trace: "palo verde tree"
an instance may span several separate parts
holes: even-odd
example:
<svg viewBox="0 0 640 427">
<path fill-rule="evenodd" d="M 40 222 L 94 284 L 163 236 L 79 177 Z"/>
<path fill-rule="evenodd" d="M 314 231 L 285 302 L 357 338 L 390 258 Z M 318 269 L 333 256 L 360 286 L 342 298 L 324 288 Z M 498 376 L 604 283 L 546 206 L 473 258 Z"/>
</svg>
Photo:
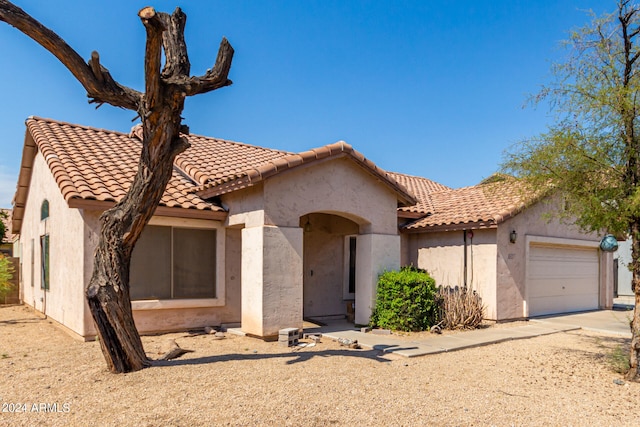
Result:
<svg viewBox="0 0 640 427">
<path fill-rule="evenodd" d="M 631 325 L 632 333 L 629 380 L 640 381 L 640 122 L 640 6 L 628 0 L 620 0 L 614 12 L 600 16 L 593 16 L 590 24 L 571 32 L 566 44 L 569 53 L 566 60 L 553 66 L 554 78 L 551 84 L 545 87 L 533 101 L 548 100 L 556 114 L 556 120 L 545 133 L 516 145 L 506 153 L 503 169 L 522 178 L 531 186 L 537 188 L 553 188 L 559 191 L 567 201 L 563 215 L 577 219 L 577 223 L 584 231 L 609 232 L 619 237 L 632 237 L 632 253 L 633 287 L 635 294 L 635 309 Z"/>
<path fill-rule="evenodd" d="M 146 30 L 146 46 L 144 66 L 145 88 L 143 93 L 121 85 L 114 80 L 109 72 L 100 62 L 98 53 L 94 51 L 87 62 L 57 35 L 19 8 L 6 0 L 0 0 L 0 20 L 12 25 L 44 47 L 63 63 L 86 90 L 91 103 L 107 104 L 135 111 L 142 122 L 143 138 L 138 170 L 128 192 L 121 201 L 101 215 L 101 232 L 94 259 L 94 269 L 85 293 L 98 333 L 100 344 L 109 369 L 117 373 L 139 370 L 149 365 L 132 314 L 129 289 L 129 268 L 132 251 L 143 229 L 155 211 L 171 176 L 175 157 L 188 148 L 188 127 L 182 124 L 181 115 L 186 97 L 208 92 L 232 84 L 228 77 L 234 50 L 224 37 L 221 42 L 215 65 L 202 76 L 190 76 L 190 66 L 184 36 L 186 16 L 179 7 L 171 14 L 157 12 L 151 7 L 142 8 L 138 14 Z M 161 62 L 164 50 L 164 66 Z"/>
</svg>

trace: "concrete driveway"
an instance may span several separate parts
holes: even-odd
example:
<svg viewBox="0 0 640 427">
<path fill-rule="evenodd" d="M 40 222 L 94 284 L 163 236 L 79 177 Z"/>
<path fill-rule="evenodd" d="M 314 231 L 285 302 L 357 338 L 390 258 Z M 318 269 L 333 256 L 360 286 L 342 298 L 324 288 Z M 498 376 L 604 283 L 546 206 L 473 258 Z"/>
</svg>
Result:
<svg viewBox="0 0 640 427">
<path fill-rule="evenodd" d="M 633 310 L 599 310 L 597 311 L 558 315 L 546 316 L 531 318 L 529 322 L 537 322 L 546 325 L 576 326 L 585 330 L 589 330 L 603 333 L 619 335 L 625 337 L 631 338 L 630 324 L 633 314 Z"/>
</svg>

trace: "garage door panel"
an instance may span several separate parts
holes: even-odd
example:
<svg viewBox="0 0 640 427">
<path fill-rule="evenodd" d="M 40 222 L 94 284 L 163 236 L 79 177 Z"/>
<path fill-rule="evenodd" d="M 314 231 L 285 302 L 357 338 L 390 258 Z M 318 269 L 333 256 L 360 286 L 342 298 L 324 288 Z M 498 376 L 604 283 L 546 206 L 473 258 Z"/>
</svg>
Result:
<svg viewBox="0 0 640 427">
<path fill-rule="evenodd" d="M 567 313 L 579 311 L 585 311 L 594 309 L 592 296 L 578 296 L 569 301 L 563 298 L 551 297 L 541 297 L 536 300 L 533 307 L 538 307 L 536 312 L 530 316 L 537 316 L 562 313 Z"/>
<path fill-rule="evenodd" d="M 599 304 L 599 264 L 598 253 L 595 248 L 581 248 L 562 246 L 545 246 L 531 245 L 527 267 L 527 281 L 530 316 L 597 309 Z"/>
<path fill-rule="evenodd" d="M 598 295 L 597 286 L 595 286 L 590 293 L 588 288 L 592 279 L 589 277 L 577 279 L 569 277 L 565 278 L 554 278 L 530 280 L 529 283 L 530 288 L 529 293 L 529 297 L 556 296 L 576 296 L 584 294 L 591 294 Z M 592 277 L 597 277 L 597 271 L 596 271 Z"/>
</svg>

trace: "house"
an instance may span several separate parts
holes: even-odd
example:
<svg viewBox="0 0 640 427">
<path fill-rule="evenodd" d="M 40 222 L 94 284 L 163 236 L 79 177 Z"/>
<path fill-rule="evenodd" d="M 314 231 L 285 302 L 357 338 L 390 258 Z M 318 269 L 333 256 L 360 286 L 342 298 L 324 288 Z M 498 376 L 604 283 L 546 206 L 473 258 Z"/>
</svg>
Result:
<svg viewBox="0 0 640 427">
<path fill-rule="evenodd" d="M 500 217 L 472 213 L 478 189 L 453 190 L 425 178 L 384 171 L 343 141 L 300 153 L 292 153 L 189 134 L 190 149 L 176 157 L 172 178 L 154 215 L 135 248 L 131 264 L 131 294 L 135 323 L 142 334 L 223 324 L 240 324 L 243 331 L 256 337 L 273 337 L 282 327 L 301 327 L 303 319 L 347 314 L 347 307 L 355 302 L 355 323 L 368 324 L 376 293 L 377 275 L 409 262 L 429 270 L 443 282 L 461 284 L 466 280 L 482 292 L 489 318 L 504 319 L 527 317 L 542 311 L 529 309 L 528 300 L 561 299 L 553 306 L 560 311 L 610 306 L 611 278 L 604 271 L 612 264 L 611 257 L 597 252 L 598 239 L 561 224 L 547 224 L 539 215 L 550 207 L 540 203 L 528 208 L 498 205 Z M 98 238 L 100 214 L 123 197 L 136 171 L 141 142 L 135 127 L 131 135 L 34 117 L 27 119 L 23 156 L 14 203 L 12 223 L 21 259 L 23 301 L 87 340 L 96 334 L 84 297 L 84 288 L 92 272 L 92 257 Z M 572 305 L 572 293 L 537 295 L 538 285 L 555 286 L 552 277 L 523 276 L 538 259 L 538 247 L 590 253 L 599 270 L 589 273 L 596 286 L 597 302 L 593 304 L 590 281 L 588 304 Z M 519 233 L 516 243 L 508 242 L 512 229 Z"/>
<path fill-rule="evenodd" d="M 630 238 L 626 239 L 626 240 L 619 242 L 619 247 L 614 256 L 614 269 L 615 273 L 614 278 L 614 297 L 632 297 L 634 294 L 632 286 L 633 276 L 631 269 L 632 259 L 632 242 Z"/>
<path fill-rule="evenodd" d="M 539 197 L 524 197 L 520 188 L 510 180 L 500 180 L 469 187 L 429 194 L 430 206 L 419 213 L 427 215 L 403 225 L 404 237 L 403 263 L 411 263 L 429 271 L 439 285 L 465 285 L 479 292 L 486 307 L 485 317 L 497 320 L 506 320 L 551 314 L 609 308 L 613 305 L 613 260 L 611 254 L 600 251 L 598 236 L 585 234 L 574 225 L 565 223 L 548 215 L 564 206 L 562 198 L 557 196 Z M 411 209 L 399 208 L 400 216 L 411 217 Z"/>
</svg>

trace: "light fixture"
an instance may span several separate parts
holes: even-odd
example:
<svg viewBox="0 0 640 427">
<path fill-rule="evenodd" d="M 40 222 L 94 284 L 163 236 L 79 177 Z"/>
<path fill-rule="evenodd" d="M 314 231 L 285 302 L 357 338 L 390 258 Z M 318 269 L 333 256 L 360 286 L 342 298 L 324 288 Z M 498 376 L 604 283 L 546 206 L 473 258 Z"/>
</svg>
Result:
<svg viewBox="0 0 640 427">
<path fill-rule="evenodd" d="M 509 239 L 510 243 L 516 243 L 517 237 L 517 232 L 514 230 L 512 230 L 509 235 Z"/>
<path fill-rule="evenodd" d="M 306 222 L 304 226 L 304 231 L 306 232 L 310 232 L 312 227 L 311 226 L 310 222 L 308 216 Z"/>
</svg>

